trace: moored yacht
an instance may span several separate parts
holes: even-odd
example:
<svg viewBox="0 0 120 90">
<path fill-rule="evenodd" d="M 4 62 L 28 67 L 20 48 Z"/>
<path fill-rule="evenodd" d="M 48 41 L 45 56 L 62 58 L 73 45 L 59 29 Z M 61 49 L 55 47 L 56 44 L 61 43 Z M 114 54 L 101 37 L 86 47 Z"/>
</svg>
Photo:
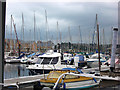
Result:
<svg viewBox="0 0 120 90">
<path fill-rule="evenodd" d="M 62 53 L 55 52 L 52 50 L 47 51 L 45 54 L 39 56 L 39 60 L 40 58 L 39 62 L 33 65 L 29 65 L 25 68 L 29 69 L 32 74 L 40 73 L 40 74 L 44 73 L 48 73 L 53 70 L 61 70 L 63 68 L 75 68 L 75 65 L 69 65 L 61 64 L 61 59 L 63 59 L 62 55 L 60 54 Z"/>
<path fill-rule="evenodd" d="M 98 53 L 95 54 L 93 54 L 87 61 L 87 63 L 88 67 L 92 67 L 92 68 L 100 66 L 99 65 Z M 105 64 L 103 63 L 107 61 L 106 60 L 103 54 L 100 54 L 100 60 L 101 64 Z"/>
</svg>

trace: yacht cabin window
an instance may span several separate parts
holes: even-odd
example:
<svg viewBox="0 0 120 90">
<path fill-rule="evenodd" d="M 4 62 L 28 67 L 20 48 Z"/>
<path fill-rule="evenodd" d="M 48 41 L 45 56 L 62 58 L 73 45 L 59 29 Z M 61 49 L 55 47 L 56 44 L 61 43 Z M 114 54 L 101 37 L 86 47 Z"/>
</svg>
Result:
<svg viewBox="0 0 120 90">
<path fill-rule="evenodd" d="M 40 64 L 49 64 L 52 58 L 46 57 L 44 57 L 42 63 Z"/>
<path fill-rule="evenodd" d="M 41 64 L 57 64 L 58 61 L 58 57 L 40 57 L 40 58 L 42 61 L 41 61 Z M 42 59 L 43 59 L 43 60 Z M 51 61 L 52 60 L 52 61 Z"/>
<path fill-rule="evenodd" d="M 58 57 L 54 57 L 51 63 L 52 64 L 57 64 L 58 60 Z"/>
</svg>

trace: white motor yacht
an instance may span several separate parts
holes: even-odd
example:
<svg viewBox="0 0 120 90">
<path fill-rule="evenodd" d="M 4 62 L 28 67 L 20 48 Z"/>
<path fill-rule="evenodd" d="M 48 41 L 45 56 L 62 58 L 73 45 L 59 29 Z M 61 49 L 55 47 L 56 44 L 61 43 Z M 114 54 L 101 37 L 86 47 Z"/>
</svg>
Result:
<svg viewBox="0 0 120 90">
<path fill-rule="evenodd" d="M 42 74 L 43 73 L 48 73 L 52 70 L 61 70 L 63 68 L 75 68 L 75 65 L 69 65 L 61 64 L 61 60 L 62 56 L 61 58 L 61 53 L 55 52 L 52 50 L 50 50 L 44 54 L 39 56 L 40 60 L 39 63 L 33 65 L 29 65 L 25 68 L 29 69 L 32 74 L 38 73 Z"/>
<path fill-rule="evenodd" d="M 97 54 L 93 54 L 88 60 L 87 58 L 87 63 L 88 67 L 92 67 L 92 68 L 100 66 L 99 65 L 98 53 L 95 53 Z M 103 54 L 100 54 L 100 61 L 102 65 L 104 62 L 106 62 L 106 60 Z"/>
</svg>

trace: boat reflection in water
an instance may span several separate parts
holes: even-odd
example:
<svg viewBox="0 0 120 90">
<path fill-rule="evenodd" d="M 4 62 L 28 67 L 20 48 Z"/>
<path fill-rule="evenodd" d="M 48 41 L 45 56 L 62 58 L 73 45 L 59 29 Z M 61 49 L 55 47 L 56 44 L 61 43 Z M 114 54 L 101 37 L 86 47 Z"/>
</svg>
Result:
<svg viewBox="0 0 120 90">
<path fill-rule="evenodd" d="M 25 66 L 26 68 L 26 65 L 24 64 L 5 64 L 4 67 L 4 79 L 12 78 L 24 76 L 29 76 L 29 70 L 26 70 Z"/>
</svg>

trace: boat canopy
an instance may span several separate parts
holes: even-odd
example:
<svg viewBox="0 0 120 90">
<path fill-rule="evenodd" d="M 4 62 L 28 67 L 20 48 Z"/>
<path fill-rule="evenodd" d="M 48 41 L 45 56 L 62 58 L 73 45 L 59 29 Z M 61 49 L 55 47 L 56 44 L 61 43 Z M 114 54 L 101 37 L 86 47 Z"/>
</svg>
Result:
<svg viewBox="0 0 120 90">
<path fill-rule="evenodd" d="M 31 54 L 27 56 L 28 58 L 34 56 L 36 54 L 34 53 Z"/>
<path fill-rule="evenodd" d="M 25 56 L 24 52 L 22 55 L 17 58 L 18 59 L 20 59 Z"/>
<path fill-rule="evenodd" d="M 46 55 L 46 53 L 42 55 L 37 56 L 39 57 L 49 57 L 47 58 L 52 57 L 61 57 L 61 54 L 56 52 L 52 53 L 47 53 Z"/>
<path fill-rule="evenodd" d="M 79 61 L 84 61 L 84 56 L 82 55 L 75 55 L 75 57 L 79 57 Z"/>
<path fill-rule="evenodd" d="M 93 54 L 90 58 L 91 59 L 98 59 L 98 52 L 97 54 Z M 101 54 L 100 54 L 100 59 L 105 55 Z"/>
</svg>

